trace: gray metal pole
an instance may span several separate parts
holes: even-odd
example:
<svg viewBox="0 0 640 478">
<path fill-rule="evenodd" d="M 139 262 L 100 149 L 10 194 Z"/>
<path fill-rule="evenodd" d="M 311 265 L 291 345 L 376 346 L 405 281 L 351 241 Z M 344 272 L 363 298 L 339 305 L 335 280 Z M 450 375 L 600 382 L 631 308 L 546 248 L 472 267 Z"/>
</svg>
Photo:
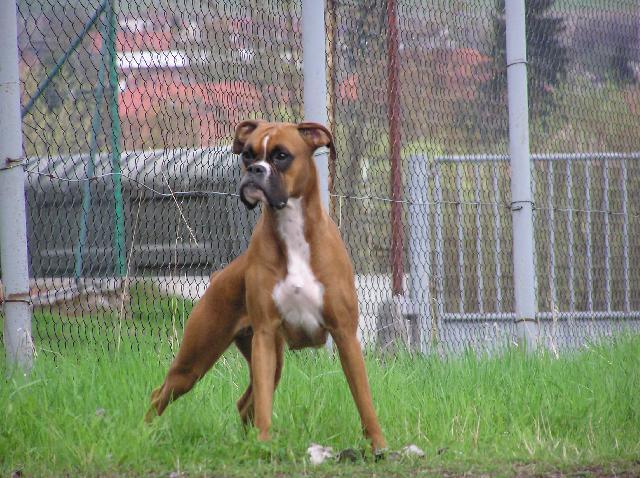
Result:
<svg viewBox="0 0 640 478">
<path fill-rule="evenodd" d="M 29 287 L 24 179 L 20 101 L 17 34 L 17 13 L 15 0 L 0 0 L 0 256 L 4 293 L 3 309 L 4 317 L 4 338 L 7 360 L 26 369 L 31 367 L 33 356 L 33 345 L 31 337 L 31 313 Z"/>
<path fill-rule="evenodd" d="M 302 0 L 302 31 L 303 53 L 303 96 L 305 121 L 316 122 L 328 126 L 327 76 L 325 16 L 325 0 Z M 323 149 L 315 154 L 315 160 L 319 181 L 321 201 L 325 211 L 329 212 L 329 155 L 327 150 Z M 330 336 L 326 346 L 328 350 L 333 351 L 333 342 Z"/>
<path fill-rule="evenodd" d="M 325 4 L 324 0 L 303 0 L 302 5 L 303 66 L 304 87 L 303 96 L 305 121 L 317 122 L 324 125 L 328 124 L 326 60 Z M 328 151 L 321 154 L 316 154 L 315 158 L 319 176 L 321 200 L 324 208 L 328 211 L 329 207 Z"/>
<path fill-rule="evenodd" d="M 408 194 L 410 202 L 408 209 L 408 227 L 409 231 L 408 244 L 410 261 L 409 280 L 409 294 L 411 311 L 415 317 L 419 332 L 417 337 L 413 336 L 411 340 L 418 338 L 418 343 L 412 343 L 413 348 L 425 355 L 428 351 L 432 334 L 431 299 L 431 222 L 430 224 L 431 214 L 429 202 L 428 167 L 429 158 L 425 156 L 411 156 L 408 162 L 409 169 L 407 173 L 408 183 Z"/>
<path fill-rule="evenodd" d="M 520 340 L 530 348 L 536 348 L 539 331 L 535 316 L 537 310 L 535 284 L 534 253 L 533 208 L 531 166 L 529 146 L 529 133 L 526 44 L 525 0 L 507 0 L 506 5 L 506 49 L 509 123 L 509 147 L 511 166 L 511 182 L 513 233 L 513 257 L 515 306 L 517 330 Z"/>
</svg>

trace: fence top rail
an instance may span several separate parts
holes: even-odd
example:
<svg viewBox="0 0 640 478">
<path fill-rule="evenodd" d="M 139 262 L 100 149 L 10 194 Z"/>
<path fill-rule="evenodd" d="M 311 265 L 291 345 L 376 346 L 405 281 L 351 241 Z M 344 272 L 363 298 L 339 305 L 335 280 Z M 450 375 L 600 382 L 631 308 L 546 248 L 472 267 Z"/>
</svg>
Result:
<svg viewBox="0 0 640 478">
<path fill-rule="evenodd" d="M 605 159 L 618 160 L 630 159 L 633 160 L 640 160 L 640 152 L 592 152 L 588 153 L 535 153 L 531 154 L 531 159 L 535 161 L 556 161 L 579 160 L 601 160 Z M 437 156 L 433 159 L 437 163 L 477 162 L 485 162 L 508 161 L 510 156 L 503 154 L 480 154 L 472 155 L 457 155 Z"/>
<path fill-rule="evenodd" d="M 604 311 L 600 310 L 588 311 L 583 311 L 560 311 L 556 312 L 540 311 L 535 314 L 536 320 L 544 321 L 569 320 L 609 320 L 634 321 L 640 319 L 640 310 L 620 311 Z M 492 322 L 513 321 L 517 318 L 515 312 L 506 312 L 502 313 L 496 312 L 483 313 L 477 312 L 444 312 L 441 317 L 444 321 L 455 322 L 473 321 L 471 322 L 487 321 Z"/>
</svg>

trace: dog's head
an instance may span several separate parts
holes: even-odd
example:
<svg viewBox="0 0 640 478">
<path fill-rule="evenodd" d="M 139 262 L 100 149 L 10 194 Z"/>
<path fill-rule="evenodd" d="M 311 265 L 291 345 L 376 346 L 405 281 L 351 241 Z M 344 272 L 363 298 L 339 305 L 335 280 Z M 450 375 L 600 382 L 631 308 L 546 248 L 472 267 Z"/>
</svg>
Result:
<svg viewBox="0 0 640 478">
<path fill-rule="evenodd" d="M 281 209 L 285 207 L 289 197 L 301 197 L 318 181 L 312 153 L 319 147 L 327 146 L 334 155 L 333 137 L 328 129 L 318 123 L 302 123 L 298 124 L 282 123 L 272 123 L 256 120 L 250 120 L 239 123 L 236 128 L 233 146 L 233 153 L 241 155 L 243 174 L 239 188 L 240 199 L 251 210 L 261 201 L 272 208 Z"/>
</svg>

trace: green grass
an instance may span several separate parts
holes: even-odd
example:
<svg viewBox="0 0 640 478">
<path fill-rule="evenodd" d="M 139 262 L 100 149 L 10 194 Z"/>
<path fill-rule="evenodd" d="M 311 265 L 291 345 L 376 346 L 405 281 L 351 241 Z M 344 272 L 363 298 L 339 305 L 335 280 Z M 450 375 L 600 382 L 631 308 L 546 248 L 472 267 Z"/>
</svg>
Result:
<svg viewBox="0 0 640 478">
<path fill-rule="evenodd" d="M 369 449 L 360 435 L 358 417 L 337 360 L 322 350 L 287 354 L 283 378 L 275 396 L 272 443 L 257 443 L 254 430 L 244 431 L 233 405 L 247 383 L 247 368 L 238 353 L 229 351 L 195 389 L 168 408 L 167 413 L 148 426 L 141 423 L 151 389 L 160 383 L 170 359 L 169 350 L 123 348 L 111 354 L 78 348 L 66 356 L 40 351 L 29 377 L 14 373 L 0 386 L 0 473 L 4 476 L 19 468 L 25 476 L 92 475 L 167 476 L 170 472 L 185 471 L 191 476 L 301 475 L 396 476 L 457 473 L 528 474 L 556 470 L 582 470 L 639 473 L 640 439 L 640 338 L 620 338 L 612 345 L 600 345 L 556 358 L 547 354 L 526 355 L 514 349 L 492 357 L 479 357 L 472 353 L 446 359 L 405 357 L 383 360 L 372 355 L 367 357 L 369 377 L 380 419 L 391 450 L 413 443 L 424 449 L 428 458 L 374 463 L 369 457 L 357 464 L 310 466 L 306 460 L 306 449 L 311 442 L 342 448 Z"/>
<path fill-rule="evenodd" d="M 146 348 L 153 350 L 167 346 L 173 349 L 177 348 L 185 322 L 193 306 L 193 302 L 183 298 L 163 294 L 151 285 L 139 282 L 130 287 L 126 307 L 115 306 L 113 311 L 99 311 L 86 304 L 83 311 L 67 307 L 64 311 L 39 308 L 34 311 L 32 325 L 33 337 L 40 350 L 49 353 L 65 355 L 78 349 L 86 348 L 89 343 L 96 349 L 115 351 L 128 348 L 137 350 Z M 0 323 L 3 316 L 0 311 Z"/>
</svg>

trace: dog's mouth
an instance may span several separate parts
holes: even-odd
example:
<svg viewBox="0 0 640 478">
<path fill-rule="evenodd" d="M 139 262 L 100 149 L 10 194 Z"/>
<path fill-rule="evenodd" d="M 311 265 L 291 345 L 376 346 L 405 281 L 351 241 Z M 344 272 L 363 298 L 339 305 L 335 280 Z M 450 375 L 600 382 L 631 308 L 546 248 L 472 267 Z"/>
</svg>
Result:
<svg viewBox="0 0 640 478">
<path fill-rule="evenodd" d="M 266 197 L 263 191 L 253 184 L 248 184 L 243 190 L 243 196 L 246 201 L 254 205 L 261 201 L 266 203 L 267 201 Z"/>
<path fill-rule="evenodd" d="M 274 188 L 264 187 L 251 179 L 243 178 L 240 185 L 239 195 L 241 200 L 249 210 L 253 209 L 261 202 L 276 209 L 281 209 L 285 207 L 287 203 L 287 196 L 278 191 L 273 191 Z"/>
</svg>

